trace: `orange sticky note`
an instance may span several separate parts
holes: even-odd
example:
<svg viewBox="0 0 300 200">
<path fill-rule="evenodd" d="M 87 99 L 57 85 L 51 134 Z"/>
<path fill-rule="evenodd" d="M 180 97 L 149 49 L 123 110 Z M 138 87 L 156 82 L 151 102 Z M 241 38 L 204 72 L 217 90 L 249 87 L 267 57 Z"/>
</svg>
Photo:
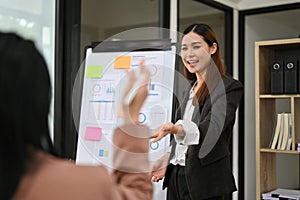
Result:
<svg viewBox="0 0 300 200">
<path fill-rule="evenodd" d="M 114 67 L 116 69 L 129 69 L 131 66 L 131 56 L 119 56 L 115 58 Z"/>
<path fill-rule="evenodd" d="M 102 128 L 96 127 L 86 127 L 85 136 L 85 140 L 89 140 L 100 141 L 102 136 Z"/>
<path fill-rule="evenodd" d="M 119 108 L 118 117 L 123 117 L 124 116 L 123 113 L 123 109 L 121 105 Z"/>
</svg>

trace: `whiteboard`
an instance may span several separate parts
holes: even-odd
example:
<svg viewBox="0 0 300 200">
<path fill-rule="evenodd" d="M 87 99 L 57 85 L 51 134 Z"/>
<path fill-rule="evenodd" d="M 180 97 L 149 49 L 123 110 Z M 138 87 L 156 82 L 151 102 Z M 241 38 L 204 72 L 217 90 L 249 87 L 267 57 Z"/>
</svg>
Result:
<svg viewBox="0 0 300 200">
<path fill-rule="evenodd" d="M 172 120 L 173 94 L 175 67 L 176 47 L 171 45 L 169 50 L 128 51 L 114 52 L 93 52 L 92 48 L 86 49 L 86 57 L 84 67 L 84 74 L 81 99 L 81 105 L 79 121 L 77 150 L 76 161 L 77 165 L 105 165 L 108 169 L 112 169 L 112 135 L 115 128 L 122 124 L 122 110 L 120 107 L 120 102 L 122 98 L 122 93 L 127 80 L 126 73 L 127 70 L 135 70 L 138 75 L 138 64 L 143 58 L 151 74 L 151 80 L 149 86 L 149 94 L 139 114 L 139 123 L 147 125 L 151 131 L 162 124 Z M 167 137 L 158 142 L 149 145 L 149 160 L 151 164 L 163 155 L 168 150 L 170 138 Z M 153 183 L 154 187 L 154 199 L 164 199 L 165 191 L 162 191 L 161 183 Z"/>
</svg>

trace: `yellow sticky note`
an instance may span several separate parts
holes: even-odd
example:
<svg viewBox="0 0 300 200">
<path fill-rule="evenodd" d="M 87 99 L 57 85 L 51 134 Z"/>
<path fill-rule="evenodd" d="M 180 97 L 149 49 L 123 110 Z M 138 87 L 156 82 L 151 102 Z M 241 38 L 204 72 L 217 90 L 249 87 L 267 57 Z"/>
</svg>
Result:
<svg viewBox="0 0 300 200">
<path fill-rule="evenodd" d="M 86 73 L 86 78 L 101 78 L 102 76 L 102 66 L 87 66 Z"/>
<path fill-rule="evenodd" d="M 131 66 L 131 56 L 119 56 L 115 58 L 114 67 L 116 69 L 129 69 Z"/>
<path fill-rule="evenodd" d="M 109 152 L 108 151 L 104 151 L 104 157 L 108 157 L 109 156 Z"/>
</svg>

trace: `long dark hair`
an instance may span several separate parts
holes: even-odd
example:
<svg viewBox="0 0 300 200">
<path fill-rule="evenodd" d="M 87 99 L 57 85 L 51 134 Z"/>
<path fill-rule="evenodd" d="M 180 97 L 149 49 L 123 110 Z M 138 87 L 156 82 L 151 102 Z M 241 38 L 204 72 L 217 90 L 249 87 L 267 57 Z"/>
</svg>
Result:
<svg viewBox="0 0 300 200">
<path fill-rule="evenodd" d="M 190 24 L 183 32 L 182 38 L 186 35 L 191 32 L 193 32 L 203 37 L 204 40 L 208 45 L 210 48 L 215 42 L 217 45 L 217 49 L 215 53 L 211 55 L 211 62 L 208 67 L 205 79 L 205 84 L 202 84 L 200 88 L 196 93 L 195 98 L 194 97 L 193 102 L 194 106 L 196 104 L 203 105 L 206 99 L 209 95 L 209 88 L 213 89 L 215 85 L 216 85 L 220 78 L 220 75 L 223 76 L 226 74 L 226 68 L 223 62 L 222 62 L 219 45 L 215 33 L 209 25 L 205 24 Z M 195 73 L 190 73 L 188 69 L 184 66 L 184 73 L 187 78 L 193 82 L 195 82 L 197 78 Z M 213 69 L 215 65 L 218 70 L 219 74 L 217 75 L 218 74 L 212 72 Z"/>
<path fill-rule="evenodd" d="M 51 98 L 51 93 L 50 80 L 47 66 L 44 59 L 37 49 L 32 41 L 26 40 L 15 34 L 11 33 L 0 33 L 0 91 L 1 95 L 0 102 L 1 128 L 0 141 L 0 199 L 10 199 L 13 195 L 23 174 L 26 172 L 26 166 L 32 157 L 33 150 L 41 150 L 54 154 L 53 147 L 49 136 L 48 117 L 49 109 Z"/>
</svg>

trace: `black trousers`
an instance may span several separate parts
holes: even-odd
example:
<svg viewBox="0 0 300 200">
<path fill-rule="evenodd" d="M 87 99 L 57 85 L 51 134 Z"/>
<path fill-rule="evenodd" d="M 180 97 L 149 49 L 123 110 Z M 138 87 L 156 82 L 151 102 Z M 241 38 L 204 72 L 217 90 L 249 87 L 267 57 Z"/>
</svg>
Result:
<svg viewBox="0 0 300 200">
<path fill-rule="evenodd" d="M 169 185 L 167 189 L 167 200 L 191 200 L 185 176 L 185 167 L 179 165 L 175 165 L 177 166 L 174 166 L 171 173 L 170 174 Z M 220 197 L 216 197 L 205 199 L 206 200 L 224 200 L 224 197 L 222 196 L 218 196 Z"/>
</svg>

